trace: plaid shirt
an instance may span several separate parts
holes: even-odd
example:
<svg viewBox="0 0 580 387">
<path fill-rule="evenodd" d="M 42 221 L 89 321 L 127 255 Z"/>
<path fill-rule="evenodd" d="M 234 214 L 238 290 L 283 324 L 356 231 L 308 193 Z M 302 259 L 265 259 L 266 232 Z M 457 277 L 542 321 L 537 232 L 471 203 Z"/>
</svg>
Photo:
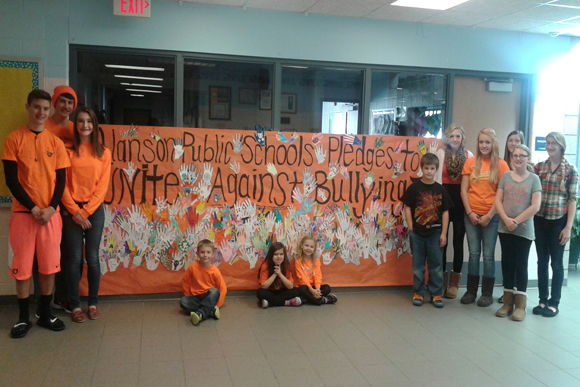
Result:
<svg viewBox="0 0 580 387">
<path fill-rule="evenodd" d="M 551 164 L 549 159 L 534 166 L 534 170 L 541 180 L 542 190 L 541 206 L 539 212 L 535 215 L 543 217 L 548 220 L 553 220 L 562 218 L 567 212 L 567 207 L 570 202 L 576 202 L 577 195 L 578 175 L 576 167 L 563 158 L 561 163 L 553 173 L 551 170 Z M 562 180 L 564 183 L 564 190 L 561 189 Z"/>
</svg>

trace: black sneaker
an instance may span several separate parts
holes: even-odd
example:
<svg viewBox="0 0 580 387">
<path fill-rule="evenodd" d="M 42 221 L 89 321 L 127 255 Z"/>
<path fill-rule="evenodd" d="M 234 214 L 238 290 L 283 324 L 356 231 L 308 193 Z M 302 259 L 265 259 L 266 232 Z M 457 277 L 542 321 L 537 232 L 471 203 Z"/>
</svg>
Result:
<svg viewBox="0 0 580 387">
<path fill-rule="evenodd" d="M 51 306 L 55 309 L 60 310 L 64 310 L 66 313 L 71 314 L 72 312 L 68 301 L 61 302 L 57 301 L 52 301 Z"/>
<path fill-rule="evenodd" d="M 210 317 L 211 317 L 216 320 L 219 320 L 220 316 L 220 311 L 219 307 L 215 306 L 214 305 L 214 310 L 210 313 Z"/>
<path fill-rule="evenodd" d="M 336 296 L 333 294 L 331 293 L 326 296 L 326 304 L 335 304 L 338 300 Z"/>
<path fill-rule="evenodd" d="M 10 332 L 11 337 L 14 338 L 21 338 L 25 337 L 27 333 L 30 329 L 32 327 L 32 323 L 29 321 L 18 321 L 12 328 Z"/>
<path fill-rule="evenodd" d="M 41 318 L 37 321 L 37 325 L 44 328 L 54 331 L 61 331 L 65 329 L 65 324 L 59 319 L 53 316 L 49 316 L 48 318 Z"/>
</svg>

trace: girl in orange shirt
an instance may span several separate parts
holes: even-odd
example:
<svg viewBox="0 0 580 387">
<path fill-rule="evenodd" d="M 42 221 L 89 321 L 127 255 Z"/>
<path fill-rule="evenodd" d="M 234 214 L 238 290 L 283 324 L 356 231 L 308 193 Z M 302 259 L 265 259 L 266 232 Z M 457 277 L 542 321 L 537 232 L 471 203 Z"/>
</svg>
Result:
<svg viewBox="0 0 580 387">
<path fill-rule="evenodd" d="M 78 110 L 75 120 L 75 126 L 73 148 L 68 150 L 71 163 L 71 167 L 67 169 L 67 182 L 62 201 L 67 211 L 63 211 L 63 254 L 67 254 L 68 262 L 67 282 L 69 303 L 72 311 L 71 317 L 73 322 L 81 323 L 86 320 L 80 308 L 79 291 L 79 284 L 82 272 L 83 242 L 88 270 L 87 275 L 89 289 L 88 306 L 88 319 L 95 319 L 100 316 L 97 308 L 100 277 L 100 266 L 98 254 L 104 223 L 104 213 L 103 202 L 108 188 L 111 165 L 111 152 L 100 143 L 97 118 L 94 112 L 90 109 L 82 107 Z"/>
<path fill-rule="evenodd" d="M 300 306 L 302 302 L 300 298 L 298 289 L 294 287 L 293 278 L 286 252 L 285 246 L 279 242 L 275 242 L 270 247 L 266 257 L 260 268 L 259 275 L 259 281 L 260 287 L 257 292 L 257 296 L 261 303 L 263 309 L 269 306 Z"/>
<path fill-rule="evenodd" d="M 464 220 L 469 251 L 467 290 L 461 299 L 461 303 L 468 304 L 475 301 L 479 285 L 480 257 L 483 256 L 482 294 L 477 303 L 478 306 L 487 307 L 493 303 L 493 289 L 495 281 L 495 262 L 494 255 L 498 232 L 499 217 L 494 206 L 495 197 L 499 183 L 504 173 L 509 171 L 509 167 L 505 161 L 499 158 L 499 147 L 497 137 L 493 129 L 485 128 L 478 135 L 478 144 L 476 156 L 470 158 L 466 161 L 462 172 L 461 195 L 465 210 Z"/>
<path fill-rule="evenodd" d="M 295 263 L 296 278 L 301 298 L 312 304 L 318 305 L 325 304 L 333 304 L 337 302 L 337 297 L 331 293 L 331 287 L 326 284 L 322 285 L 321 263 L 316 255 L 317 243 L 316 239 L 312 236 L 304 236 L 298 247 L 299 255 Z"/>
</svg>

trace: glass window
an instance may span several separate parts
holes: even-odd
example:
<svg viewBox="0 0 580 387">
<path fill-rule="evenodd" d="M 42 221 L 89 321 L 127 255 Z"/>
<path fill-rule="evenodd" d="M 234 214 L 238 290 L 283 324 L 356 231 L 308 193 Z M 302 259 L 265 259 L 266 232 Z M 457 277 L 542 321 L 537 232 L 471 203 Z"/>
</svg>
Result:
<svg viewBox="0 0 580 387">
<path fill-rule="evenodd" d="M 101 123 L 127 125 L 174 126 L 174 94 L 175 72 L 175 57 L 170 57 L 143 55 L 132 55 L 112 53 L 97 51 L 87 51 L 79 50 L 77 60 L 77 93 L 80 105 L 84 104 L 96 112 Z"/>
<path fill-rule="evenodd" d="M 257 124 L 271 129 L 272 123 L 273 79 L 273 65 L 267 64 L 205 60 L 186 58 L 184 62 L 184 126 L 189 127 L 231 129 L 254 129 Z"/>
<path fill-rule="evenodd" d="M 371 87 L 369 134 L 376 134 L 410 136 L 435 137 L 441 138 L 444 125 L 447 76 L 439 74 L 428 74 L 409 72 L 392 72 L 373 70 Z"/>
<path fill-rule="evenodd" d="M 362 99 L 363 79 L 363 70 L 359 69 L 333 68 L 309 66 L 282 65 L 282 84 L 280 110 L 281 121 L 279 126 L 282 131 L 317 132 L 339 134 L 358 133 L 360 120 L 359 110 Z"/>
</svg>

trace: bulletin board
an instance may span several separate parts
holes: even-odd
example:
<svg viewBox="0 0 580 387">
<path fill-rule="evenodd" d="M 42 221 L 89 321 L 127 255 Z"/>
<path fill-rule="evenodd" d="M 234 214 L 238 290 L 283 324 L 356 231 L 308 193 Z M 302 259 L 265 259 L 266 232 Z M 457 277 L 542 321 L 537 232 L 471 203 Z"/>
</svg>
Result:
<svg viewBox="0 0 580 387">
<path fill-rule="evenodd" d="M 0 146 L 3 150 L 4 141 L 8 133 L 27 123 L 27 114 L 25 109 L 26 99 L 29 93 L 34 89 L 38 89 L 41 79 L 41 61 L 38 59 L 32 59 L 22 60 L 0 57 L 0 91 L 0 118 Z M 12 202 L 12 196 L 5 182 L 3 166 L 0 162 L 0 206 L 10 206 Z"/>
</svg>

